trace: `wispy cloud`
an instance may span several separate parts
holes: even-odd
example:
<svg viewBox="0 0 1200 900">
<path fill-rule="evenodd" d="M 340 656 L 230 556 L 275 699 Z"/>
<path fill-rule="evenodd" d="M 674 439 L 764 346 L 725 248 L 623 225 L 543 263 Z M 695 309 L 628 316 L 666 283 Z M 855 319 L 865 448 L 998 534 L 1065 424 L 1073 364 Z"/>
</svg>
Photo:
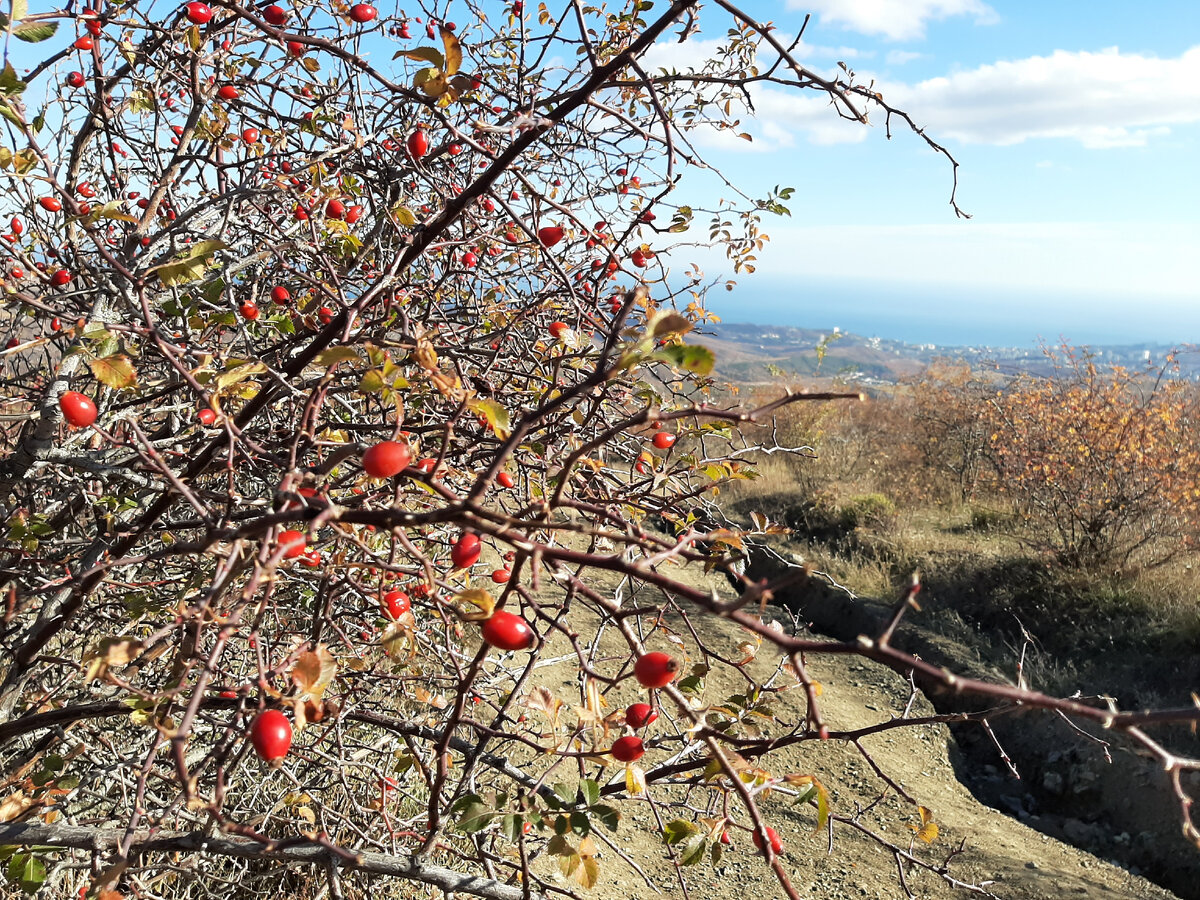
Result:
<svg viewBox="0 0 1200 900">
<path fill-rule="evenodd" d="M 987 24 L 997 21 L 995 11 L 981 0 L 788 0 L 788 8 L 816 12 L 823 23 L 833 23 L 867 35 L 881 35 L 890 40 L 911 40 L 923 38 L 927 22 L 957 16 L 972 16 L 979 24 Z"/>
</svg>

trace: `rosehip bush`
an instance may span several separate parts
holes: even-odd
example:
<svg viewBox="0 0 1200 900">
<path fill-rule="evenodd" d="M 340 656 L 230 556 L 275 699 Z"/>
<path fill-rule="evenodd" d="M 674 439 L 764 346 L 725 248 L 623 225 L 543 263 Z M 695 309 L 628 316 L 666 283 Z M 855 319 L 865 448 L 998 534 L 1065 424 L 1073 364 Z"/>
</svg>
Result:
<svg viewBox="0 0 1200 900">
<path fill-rule="evenodd" d="M 712 503 L 724 484 L 753 476 L 753 447 L 736 429 L 792 402 L 835 398 L 790 392 L 749 410 L 719 391 L 704 338 L 706 277 L 689 259 L 696 245 L 718 240 L 734 273 L 749 271 L 765 243 L 763 217 L 787 214 L 788 188 L 710 203 L 688 186 L 711 132 L 744 128 L 754 82 L 822 97 L 836 114 L 866 123 L 868 111 L 911 121 L 848 72 L 829 81 L 805 69 L 776 30 L 724 4 L 525 7 L 455 1 L 447 8 L 333 4 L 126 3 L 34 13 L 15 3 L 7 27 L 23 59 L 0 70 L 3 273 L 4 454 L 0 466 L 5 611 L 0 628 L 0 757 L 5 773 L 0 842 L 19 887 L 64 895 L 227 890 L 252 871 L 292 894 L 287 867 L 322 860 L 336 897 L 343 879 L 382 876 L 488 897 L 542 896 L 562 875 L 585 887 L 601 878 L 593 832 L 638 840 L 622 817 L 628 805 L 669 798 L 675 817 L 660 832 L 688 865 L 719 858 L 728 829 L 760 828 L 765 796 L 784 787 L 816 823 L 830 824 L 829 793 L 811 774 L 772 770 L 776 750 L 805 741 L 849 739 L 824 723 L 804 654 L 850 651 L 933 679 L 949 676 L 887 644 L 827 645 L 766 624 L 759 610 L 777 585 L 743 575 L 744 552 L 776 527 L 761 517 L 738 529 Z M 1113 723 L 1115 712 L 1012 689 L 1003 699 Z M 785 682 L 807 700 L 801 721 L 776 721 L 766 699 Z M 720 616 L 746 652 L 706 646 L 692 618 Z M 695 59 L 685 71 L 652 68 L 647 53 L 683 41 Z M 758 647 L 780 665 L 768 688 L 749 673 Z M 689 579 L 715 569 L 740 593 L 723 597 Z M 743 686 L 730 698 L 710 687 L 719 669 Z M 783 894 L 798 896 L 778 858 L 772 864 Z"/>
</svg>

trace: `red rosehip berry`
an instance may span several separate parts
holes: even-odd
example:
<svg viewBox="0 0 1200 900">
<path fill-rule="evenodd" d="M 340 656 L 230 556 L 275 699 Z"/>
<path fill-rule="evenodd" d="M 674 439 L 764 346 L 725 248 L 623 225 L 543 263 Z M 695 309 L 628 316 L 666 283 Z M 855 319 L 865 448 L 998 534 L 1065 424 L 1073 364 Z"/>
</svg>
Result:
<svg viewBox="0 0 1200 900">
<path fill-rule="evenodd" d="M 411 609 L 411 602 L 409 597 L 405 592 L 398 590 L 390 590 L 383 596 L 381 604 L 382 610 L 385 617 L 395 620 Z"/>
<path fill-rule="evenodd" d="M 776 831 L 770 827 L 766 827 L 767 838 L 770 844 L 771 850 L 774 855 L 780 855 L 783 851 L 783 843 Z M 752 834 L 754 846 L 761 852 L 764 852 L 762 837 L 756 829 Z"/>
<path fill-rule="evenodd" d="M 419 127 L 408 136 L 406 144 L 408 152 L 413 158 L 422 158 L 428 153 L 429 147 L 429 141 L 426 132 Z"/>
<path fill-rule="evenodd" d="M 495 612 L 483 623 L 482 630 L 483 639 L 488 645 L 499 649 L 513 651 L 527 649 L 533 645 L 535 637 L 532 629 L 521 616 L 501 610 Z"/>
<path fill-rule="evenodd" d="M 558 243 L 563 239 L 565 232 L 562 226 L 546 226 L 539 229 L 537 233 L 540 243 L 545 247 L 551 247 Z"/>
<path fill-rule="evenodd" d="M 350 18 L 355 22 L 360 24 L 364 24 L 375 19 L 378 11 L 371 5 L 364 3 L 360 3 L 352 6 L 349 11 Z"/>
<path fill-rule="evenodd" d="M 658 714 L 650 704 L 641 702 L 630 705 L 626 710 L 626 724 L 635 729 L 640 729 L 653 722 L 658 718 Z"/>
<path fill-rule="evenodd" d="M 263 18 L 270 24 L 277 27 L 283 26 L 286 21 L 287 15 L 286 11 L 281 7 L 277 5 L 272 5 L 265 8 L 262 12 Z"/>
<path fill-rule="evenodd" d="M 669 432 L 661 431 L 653 436 L 652 442 L 655 448 L 662 450 L 669 449 L 676 442 L 676 435 Z"/>
<path fill-rule="evenodd" d="M 624 736 L 613 743 L 610 753 L 616 760 L 627 763 L 636 761 L 644 755 L 644 746 L 642 740 L 635 736 Z"/>
<path fill-rule="evenodd" d="M 84 394 L 69 390 L 60 396 L 59 405 L 65 419 L 71 426 L 79 428 L 87 427 L 93 424 L 97 417 L 97 409 L 94 402 Z"/>
<path fill-rule="evenodd" d="M 304 555 L 306 548 L 306 538 L 303 532 L 296 530 L 284 530 L 279 534 L 278 545 L 284 548 L 283 559 L 294 559 Z"/>
<path fill-rule="evenodd" d="M 201 25 L 208 23 L 212 19 L 213 13 L 209 6 L 201 2 L 190 2 L 185 5 L 185 15 L 188 20 L 194 24 Z"/>
<path fill-rule="evenodd" d="M 388 439 L 369 448 L 364 452 L 362 462 L 364 471 L 372 478 L 389 478 L 395 476 L 409 465 L 411 461 L 411 454 L 409 446 L 405 443 Z"/>
<path fill-rule="evenodd" d="M 68 85 L 73 88 L 82 88 L 86 81 L 84 74 L 78 71 L 73 71 L 68 74 L 66 80 Z"/>
<path fill-rule="evenodd" d="M 635 664 L 634 671 L 635 676 L 641 685 L 648 688 L 661 688 L 672 682 L 678 673 L 678 664 L 669 654 L 657 651 L 646 654 L 639 658 Z"/>
<path fill-rule="evenodd" d="M 274 764 L 280 762 L 286 757 L 292 743 L 292 725 L 284 714 L 278 710 L 268 709 L 259 714 L 251 725 L 250 734 L 251 743 L 255 751 L 264 761 Z"/>
<path fill-rule="evenodd" d="M 461 569 L 469 568 L 477 562 L 481 553 L 480 539 L 477 535 L 468 532 L 461 535 L 451 548 L 451 558 L 455 567 Z"/>
</svg>

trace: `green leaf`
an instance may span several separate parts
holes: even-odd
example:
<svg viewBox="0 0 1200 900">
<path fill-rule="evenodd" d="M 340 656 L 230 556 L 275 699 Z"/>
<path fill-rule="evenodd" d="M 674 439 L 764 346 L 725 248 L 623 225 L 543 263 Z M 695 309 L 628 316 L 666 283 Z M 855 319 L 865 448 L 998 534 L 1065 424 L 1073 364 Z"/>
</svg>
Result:
<svg viewBox="0 0 1200 900">
<path fill-rule="evenodd" d="M 16 71 L 10 62 L 6 62 L 2 70 L 0 70 L 0 93 L 7 97 L 18 95 L 24 91 L 27 86 L 17 75 Z"/>
<path fill-rule="evenodd" d="M 653 358 L 668 362 L 677 367 L 702 376 L 710 375 L 715 365 L 715 354 L 707 348 L 699 345 L 682 345 L 677 344 L 664 347 L 655 353 Z"/>
<path fill-rule="evenodd" d="M 690 821 L 680 819 L 676 819 L 667 823 L 663 830 L 664 842 L 671 845 L 681 843 L 699 832 L 699 827 Z"/>
<path fill-rule="evenodd" d="M 584 803 L 589 807 L 598 803 L 600 796 L 600 786 L 594 779 L 585 779 L 580 784 L 580 789 L 584 799 Z"/>
<path fill-rule="evenodd" d="M 382 374 L 378 369 L 371 369 L 366 372 L 360 381 L 358 386 L 358 390 L 363 393 L 376 393 L 382 390 L 385 386 Z"/>
<path fill-rule="evenodd" d="M 570 823 L 573 830 L 582 836 L 589 834 L 591 830 L 591 824 L 587 814 L 579 810 L 570 812 Z"/>
<path fill-rule="evenodd" d="M 113 389 L 121 389 L 135 386 L 137 378 L 136 372 L 128 356 L 118 354 L 89 360 L 89 367 L 95 379 Z"/>
<path fill-rule="evenodd" d="M 9 861 L 6 872 L 9 881 L 17 885 L 26 893 L 32 895 L 40 889 L 46 878 L 46 872 L 45 865 L 36 857 L 29 853 L 16 853 Z"/>
<path fill-rule="evenodd" d="M 620 817 L 619 811 L 613 807 L 605 804 L 597 804 L 590 807 L 590 813 L 593 818 L 598 821 L 609 831 L 616 831 L 619 825 Z"/>
<path fill-rule="evenodd" d="M 217 389 L 224 389 L 240 383 L 268 371 L 266 364 L 259 362 L 253 362 L 234 366 L 219 375 L 216 380 Z"/>
<path fill-rule="evenodd" d="M 708 848 L 708 836 L 702 833 L 692 837 L 684 843 L 680 853 L 680 863 L 685 866 L 692 866 L 697 865 L 704 861 Z"/>
<path fill-rule="evenodd" d="M 114 200 L 92 209 L 86 220 L 92 222 L 102 219 L 123 221 L 134 223 L 138 221 L 137 217 L 128 214 L 123 211 L 122 201 Z"/>
<path fill-rule="evenodd" d="M 22 22 L 13 28 L 13 33 L 16 38 L 28 43 L 39 43 L 53 37 L 58 28 L 58 22 Z"/>
<path fill-rule="evenodd" d="M 697 693 L 703 688 L 703 682 L 701 678 L 695 675 L 690 675 L 676 683 L 679 690 L 686 693 Z"/>
<path fill-rule="evenodd" d="M 652 337 L 657 338 L 677 334 L 684 334 L 692 329 L 692 324 L 683 316 L 671 310 L 660 310 L 653 314 L 648 323 L 648 332 Z"/>
<path fill-rule="evenodd" d="M 227 247 L 224 241 L 217 240 L 198 242 L 189 249 L 187 256 L 183 259 L 162 264 L 151 268 L 150 273 L 158 276 L 162 283 L 169 286 L 193 282 L 203 277 L 210 258 L 216 251 Z"/>
<path fill-rule="evenodd" d="M 519 841 L 521 833 L 523 829 L 524 817 L 516 814 L 509 814 L 502 817 L 501 822 L 501 830 L 504 835 L 510 842 L 515 843 Z"/>
<path fill-rule="evenodd" d="M 472 398 L 468 404 L 472 411 L 485 418 L 489 426 L 500 440 L 505 440 L 511 435 L 511 425 L 508 410 L 500 403 L 491 399 Z"/>
<path fill-rule="evenodd" d="M 496 817 L 496 813 L 488 807 L 478 795 L 468 795 L 455 804 L 455 808 L 461 813 L 457 827 L 465 833 L 474 833 L 483 829 Z"/>
</svg>

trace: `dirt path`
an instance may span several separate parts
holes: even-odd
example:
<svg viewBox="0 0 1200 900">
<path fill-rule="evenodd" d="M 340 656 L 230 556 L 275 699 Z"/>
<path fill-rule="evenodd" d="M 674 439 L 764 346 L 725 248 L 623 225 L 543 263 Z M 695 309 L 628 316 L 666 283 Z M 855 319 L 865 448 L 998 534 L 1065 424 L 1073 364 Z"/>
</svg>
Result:
<svg viewBox="0 0 1200 900">
<path fill-rule="evenodd" d="M 1176 900 L 1174 895 L 1099 858 L 1048 837 L 977 801 L 957 779 L 950 760 L 951 735 L 943 725 L 899 729 L 862 739 L 872 760 L 919 803 L 931 810 L 941 832 L 930 848 L 918 844 L 918 856 L 939 864 L 961 844 L 965 849 L 950 863 L 949 874 L 965 883 L 987 884 L 986 891 L 1004 900 L 1047 900 L 1068 897 Z M 602 844 L 601 877 L 591 896 L 612 900 L 642 900 L 663 896 L 682 897 L 681 876 L 691 897 L 712 900 L 757 900 L 784 896 L 779 885 L 743 830 L 717 867 L 708 862 L 676 872 L 658 835 L 654 812 L 646 801 L 633 800 L 620 804 L 623 819 L 614 841 L 645 874 L 644 878 Z M 814 835 L 815 816 L 810 806 L 792 808 L 789 798 L 778 793 L 763 804 L 764 812 L 785 843 L 785 866 L 801 896 L 833 900 L 856 898 L 906 898 L 893 852 L 846 824 L 834 826 L 832 854 L 824 831 Z M 912 699 L 911 716 L 933 714 L 933 708 L 922 694 L 913 698 L 908 683 L 892 671 L 865 660 L 832 656 L 809 659 L 810 673 L 823 684 L 822 709 L 831 730 L 844 730 L 886 721 L 901 714 Z M 830 788 L 833 813 L 847 817 L 876 800 L 887 786 L 853 744 L 809 742 L 776 754 L 768 765 L 772 773 L 813 774 Z M 890 791 L 860 822 L 885 840 L 907 849 L 918 818 L 915 806 Z M 953 887 L 934 874 L 906 867 L 905 878 L 913 896 L 926 900 L 973 895 Z M 739 637 L 725 621 L 694 621 L 705 643 L 735 655 Z M 710 705 L 745 688 L 728 669 L 716 667 L 707 679 L 704 701 Z M 566 696 L 579 677 L 572 660 L 547 669 L 537 681 Z M 805 705 L 801 690 L 778 693 L 774 708 L 781 721 L 802 721 Z M 662 821 L 687 815 L 669 810 L 673 789 L 652 789 Z M 749 667 L 760 679 L 772 673 L 777 661 L 766 649 Z M 632 701 L 637 691 L 624 687 L 608 700 L 611 706 Z M 669 755 L 648 741 L 647 764 L 664 761 Z M 579 619 L 571 624 L 586 635 L 599 624 Z M 651 727 L 651 735 L 674 733 L 665 720 Z M 651 637 L 650 649 L 671 649 L 664 641 Z M 618 650 L 616 634 L 601 634 L 601 649 L 607 639 Z M 550 872 L 554 865 L 543 857 L 541 871 Z"/>
</svg>

